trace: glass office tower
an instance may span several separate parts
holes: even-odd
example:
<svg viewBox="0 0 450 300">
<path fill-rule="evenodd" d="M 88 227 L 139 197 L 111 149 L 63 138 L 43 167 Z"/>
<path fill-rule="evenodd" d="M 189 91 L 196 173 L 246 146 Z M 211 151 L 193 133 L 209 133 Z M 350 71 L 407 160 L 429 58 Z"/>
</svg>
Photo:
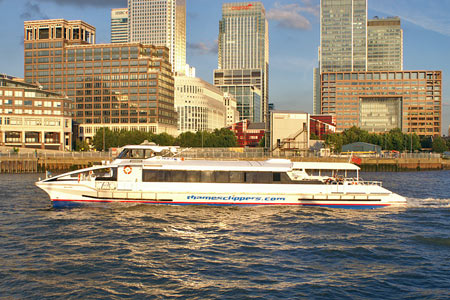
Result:
<svg viewBox="0 0 450 300">
<path fill-rule="evenodd" d="M 244 94 L 240 93 L 235 95 L 238 103 L 238 108 L 241 120 L 248 119 L 255 122 L 266 121 L 268 109 L 268 77 L 269 55 L 268 25 L 263 4 L 259 2 L 240 2 L 236 3 L 225 3 L 222 7 L 222 18 L 219 23 L 218 56 L 218 69 L 214 71 L 214 84 L 219 87 L 224 91 L 241 90 L 244 88 L 250 91 L 249 87 L 254 86 L 261 94 L 261 99 L 260 103 L 254 103 L 254 97 L 249 96 L 251 92 Z"/>
</svg>

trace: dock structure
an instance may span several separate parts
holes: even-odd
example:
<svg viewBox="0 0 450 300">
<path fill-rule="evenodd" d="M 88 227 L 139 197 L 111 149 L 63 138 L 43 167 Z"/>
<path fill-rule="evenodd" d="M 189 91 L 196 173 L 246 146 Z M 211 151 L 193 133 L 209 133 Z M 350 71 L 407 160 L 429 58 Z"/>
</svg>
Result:
<svg viewBox="0 0 450 300">
<path fill-rule="evenodd" d="M 84 168 L 102 163 L 102 162 L 106 160 L 99 157 L 83 158 L 65 158 L 57 157 L 35 158 L 8 158 L 0 157 L 0 173 L 41 173 L 46 171 L 59 172 L 74 170 Z"/>
</svg>

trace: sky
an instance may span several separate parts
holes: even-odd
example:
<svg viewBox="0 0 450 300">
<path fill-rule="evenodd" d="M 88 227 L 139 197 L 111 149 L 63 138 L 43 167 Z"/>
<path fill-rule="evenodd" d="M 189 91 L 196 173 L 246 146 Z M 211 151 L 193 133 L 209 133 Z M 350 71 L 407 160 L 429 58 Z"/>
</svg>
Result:
<svg viewBox="0 0 450 300">
<path fill-rule="evenodd" d="M 269 102 L 275 104 L 275 109 L 288 110 L 299 110 L 312 113 L 313 91 L 313 68 L 317 66 L 317 54 L 320 41 L 319 0 L 262 0 L 269 23 Z M 442 134 L 448 135 L 450 120 L 450 99 L 447 92 L 450 88 L 450 61 L 449 57 L 450 41 L 450 0 L 369 0 L 368 9 L 368 17 L 400 16 L 404 33 L 404 70 L 443 70 L 443 107 Z M 52 19 L 63 18 L 69 20 L 82 20 L 96 27 L 97 43 L 110 43 L 110 10 L 127 6 L 127 0 L 0 0 L 0 73 L 23 78 L 23 21 L 28 20 Z M 218 29 L 222 3 L 234 1 L 198 0 L 187 0 L 187 63 L 196 68 L 196 76 L 212 83 L 213 70 L 217 68 L 217 49 Z"/>
</svg>

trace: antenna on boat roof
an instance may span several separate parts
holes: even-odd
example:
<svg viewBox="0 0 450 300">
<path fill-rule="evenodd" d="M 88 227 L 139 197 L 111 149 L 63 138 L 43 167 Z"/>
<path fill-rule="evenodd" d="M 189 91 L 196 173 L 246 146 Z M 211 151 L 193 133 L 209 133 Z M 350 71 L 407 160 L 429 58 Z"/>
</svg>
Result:
<svg viewBox="0 0 450 300">
<path fill-rule="evenodd" d="M 152 142 L 147 141 L 149 140 L 145 140 L 139 145 L 147 145 L 156 146 L 156 143 Z"/>
</svg>

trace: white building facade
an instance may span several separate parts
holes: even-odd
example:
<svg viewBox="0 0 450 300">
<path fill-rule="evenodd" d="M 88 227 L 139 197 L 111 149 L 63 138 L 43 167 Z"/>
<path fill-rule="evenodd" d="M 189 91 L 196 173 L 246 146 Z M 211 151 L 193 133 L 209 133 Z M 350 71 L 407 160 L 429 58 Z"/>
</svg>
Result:
<svg viewBox="0 0 450 300">
<path fill-rule="evenodd" d="M 170 60 L 173 72 L 180 74 L 184 74 L 186 66 L 186 5 L 185 0 L 128 0 L 128 34 L 129 42 L 138 42 L 158 46 L 166 46 L 170 51 Z"/>
<path fill-rule="evenodd" d="M 222 91 L 213 85 L 199 78 L 183 76 L 175 76 L 175 108 L 178 114 L 178 133 L 204 131 L 211 131 L 225 127 L 227 118 L 227 108 L 224 102 L 224 95 Z"/>
<path fill-rule="evenodd" d="M 128 9 L 126 8 L 122 8 L 118 9 L 112 9 L 111 12 L 111 43 L 127 43 L 128 41 Z"/>
<path fill-rule="evenodd" d="M 226 124 L 227 127 L 232 125 L 239 121 L 239 112 L 237 108 L 237 101 L 235 97 L 231 94 L 226 92 L 224 94 L 224 103 L 226 107 L 227 111 Z"/>
<path fill-rule="evenodd" d="M 0 78 L 0 146 L 22 147 L 34 149 L 40 149 L 63 150 L 70 151 L 72 147 L 72 100 L 55 93 L 42 90 L 34 85 L 16 81 L 2 75 Z"/>
<path fill-rule="evenodd" d="M 305 152 L 309 149 L 310 131 L 310 116 L 308 113 L 297 111 L 271 111 L 270 129 L 271 133 L 270 138 L 270 150 L 277 152 Z"/>
</svg>

